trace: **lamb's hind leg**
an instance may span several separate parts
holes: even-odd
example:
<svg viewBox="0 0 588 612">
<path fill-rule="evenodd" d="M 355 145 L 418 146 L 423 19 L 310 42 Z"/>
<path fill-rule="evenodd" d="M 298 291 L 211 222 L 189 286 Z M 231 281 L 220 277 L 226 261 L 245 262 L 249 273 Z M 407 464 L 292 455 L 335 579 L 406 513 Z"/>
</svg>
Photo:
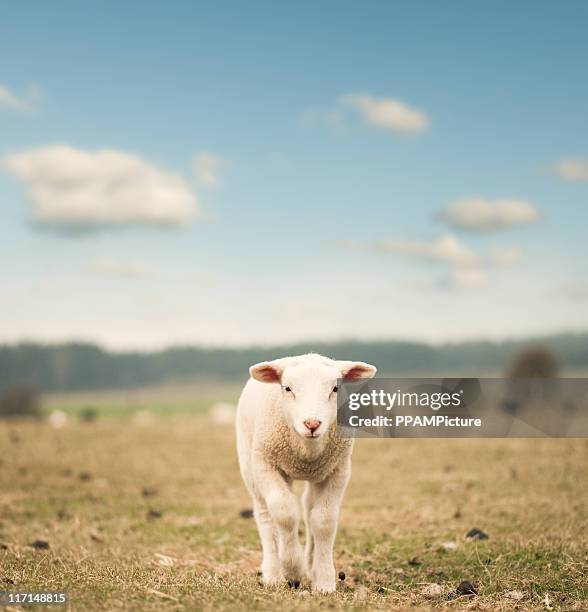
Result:
<svg viewBox="0 0 588 612">
<path fill-rule="evenodd" d="M 310 523 L 310 514 L 313 502 L 313 492 L 310 483 L 307 482 L 302 498 L 302 504 L 305 526 L 305 556 L 307 567 L 310 571 L 313 565 L 314 545 L 314 538 Z"/>
<path fill-rule="evenodd" d="M 264 584 L 270 585 L 280 583 L 283 579 L 278 554 L 277 535 L 270 515 L 266 505 L 263 501 L 255 499 L 254 502 L 254 513 L 259 533 L 263 551 L 263 558 L 261 566 L 262 578 Z"/>
<path fill-rule="evenodd" d="M 306 566 L 298 538 L 299 511 L 297 498 L 290 489 L 289 484 L 281 474 L 260 462 L 255 468 L 256 482 L 256 488 L 266 505 L 277 535 L 278 555 L 281 569 L 284 579 L 294 583 L 299 582 L 306 574 Z"/>
</svg>

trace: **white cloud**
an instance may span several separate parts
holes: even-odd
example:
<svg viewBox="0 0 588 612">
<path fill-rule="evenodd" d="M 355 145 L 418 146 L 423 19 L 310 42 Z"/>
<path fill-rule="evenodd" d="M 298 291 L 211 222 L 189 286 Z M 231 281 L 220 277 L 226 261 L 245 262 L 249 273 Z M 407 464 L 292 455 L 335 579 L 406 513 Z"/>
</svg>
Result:
<svg viewBox="0 0 588 612">
<path fill-rule="evenodd" d="M 193 161 L 193 170 L 199 184 L 204 187 L 211 188 L 219 187 L 220 181 L 220 170 L 223 163 L 223 159 L 211 153 L 205 152 L 196 156 Z"/>
<path fill-rule="evenodd" d="M 557 293 L 571 300 L 576 301 L 588 301 L 588 284 L 580 282 L 573 282 L 571 283 L 566 283 L 560 287 Z"/>
<path fill-rule="evenodd" d="M 435 264 L 444 269 L 446 274 L 433 286 L 438 288 L 449 289 L 479 289 L 488 286 L 488 270 L 493 266 L 505 267 L 513 265 L 520 260 L 520 250 L 515 247 L 496 248 L 486 253 L 478 253 L 459 242 L 456 237 L 450 234 L 446 234 L 430 240 L 416 240 L 392 239 L 377 241 L 372 243 L 360 242 L 352 240 L 343 240 L 338 243 L 340 247 L 352 252 L 359 253 L 363 252 L 394 253 L 422 262 Z"/>
<path fill-rule="evenodd" d="M 21 103 L 15 94 L 14 94 L 7 88 L 0 85 L 0 106 L 5 107 L 12 109 L 20 109 Z"/>
<path fill-rule="evenodd" d="M 422 132 L 429 126 L 429 120 L 425 112 L 408 106 L 399 100 L 391 98 L 379 98 L 366 94 L 348 94 L 341 97 L 339 101 L 343 106 L 350 107 L 358 111 L 364 121 L 378 128 L 406 132 Z"/>
<path fill-rule="evenodd" d="M 521 252 L 519 248 L 515 247 L 506 247 L 502 248 L 496 248 L 490 251 L 490 262 L 496 265 L 506 267 L 511 266 L 519 262 L 521 258 Z"/>
<path fill-rule="evenodd" d="M 458 268 L 451 271 L 450 278 L 451 286 L 462 289 L 479 289 L 487 286 L 487 278 L 485 270 L 477 267 L 470 268 Z"/>
<path fill-rule="evenodd" d="M 570 159 L 560 161 L 556 166 L 555 170 L 559 177 L 567 181 L 588 181 L 588 160 Z"/>
<path fill-rule="evenodd" d="M 457 268 L 476 267 L 480 265 L 481 261 L 480 257 L 474 252 L 461 244 L 454 236 L 447 234 L 429 241 L 419 240 L 407 240 L 393 239 L 377 242 L 374 247 L 381 252 L 392 252 L 416 258 L 425 261 L 444 264 Z"/>
<path fill-rule="evenodd" d="M 536 222 L 539 218 L 539 214 L 535 206 L 526 201 L 510 199 L 497 199 L 493 201 L 481 198 L 474 197 L 461 199 L 450 204 L 439 214 L 439 218 L 451 226 L 464 231 L 481 232 L 492 231 L 509 228 L 518 225 L 526 225 Z"/>
<path fill-rule="evenodd" d="M 110 227 L 120 227 L 130 225 L 143 225 L 176 227 L 186 225 L 199 214 L 197 197 L 180 175 L 162 169 L 132 154 L 108 149 L 88 151 L 65 145 L 57 145 L 34 149 L 7 156 L 2 161 L 6 170 L 27 184 L 27 194 L 32 206 L 31 215 L 33 222 L 64 230 L 81 231 Z"/>
<path fill-rule="evenodd" d="M 42 92 L 37 87 L 29 86 L 25 92 L 19 96 L 7 87 L 0 84 L 0 108 L 4 108 L 15 111 L 24 112 L 35 110 L 41 102 L 42 96 Z"/>
<path fill-rule="evenodd" d="M 93 262 L 91 267 L 94 272 L 104 276 L 120 278 L 131 280 L 149 278 L 155 276 L 155 271 L 139 263 L 125 261 L 121 261 L 109 258 L 100 258 Z"/>
</svg>

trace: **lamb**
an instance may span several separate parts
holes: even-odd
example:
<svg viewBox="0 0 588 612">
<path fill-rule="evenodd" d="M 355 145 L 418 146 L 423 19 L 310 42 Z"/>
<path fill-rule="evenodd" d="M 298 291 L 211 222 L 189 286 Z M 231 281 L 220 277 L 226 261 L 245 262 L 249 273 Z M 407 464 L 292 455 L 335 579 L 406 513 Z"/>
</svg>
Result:
<svg viewBox="0 0 588 612">
<path fill-rule="evenodd" d="M 336 587 L 336 576 L 333 558 L 333 549 L 340 506 L 350 476 L 353 439 L 338 438 L 336 431 L 337 396 L 337 379 L 373 378 L 376 367 L 362 362 L 338 361 L 316 354 L 308 354 L 256 364 L 249 369 L 251 377 L 245 386 L 238 404 L 236 422 L 237 446 L 241 475 L 253 501 L 254 513 L 263 550 L 261 570 L 264 584 L 275 585 L 285 580 L 297 586 L 303 578 L 310 578 L 314 592 L 333 592 Z M 305 480 L 306 485 L 302 500 L 306 537 L 304 555 L 298 539 L 299 509 L 297 497 L 292 491 L 293 480 Z"/>
</svg>

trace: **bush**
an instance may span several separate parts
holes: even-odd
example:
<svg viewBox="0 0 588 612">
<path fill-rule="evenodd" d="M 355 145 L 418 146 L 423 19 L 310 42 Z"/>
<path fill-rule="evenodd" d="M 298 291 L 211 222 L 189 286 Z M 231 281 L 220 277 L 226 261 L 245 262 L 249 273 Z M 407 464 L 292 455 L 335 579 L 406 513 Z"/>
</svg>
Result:
<svg viewBox="0 0 588 612">
<path fill-rule="evenodd" d="M 557 378 L 559 371 L 559 366 L 557 358 L 548 348 L 538 346 L 529 346 L 524 348 L 515 354 L 508 367 L 506 374 L 507 378 Z"/>
<path fill-rule="evenodd" d="M 547 398 L 552 396 L 556 389 L 557 382 L 555 380 L 559 373 L 559 366 L 557 358 L 549 349 L 538 345 L 534 345 L 523 348 L 515 354 L 507 368 L 506 375 L 508 380 L 507 395 L 502 404 L 502 408 L 507 412 L 514 415 L 524 407 L 538 401 L 539 398 Z M 535 379 L 533 380 L 519 380 L 521 379 Z"/>
<path fill-rule="evenodd" d="M 0 393 L 0 418 L 15 418 L 20 417 L 37 418 L 41 418 L 40 406 L 38 394 L 35 388 L 31 386 L 22 385 L 8 388 Z"/>
</svg>

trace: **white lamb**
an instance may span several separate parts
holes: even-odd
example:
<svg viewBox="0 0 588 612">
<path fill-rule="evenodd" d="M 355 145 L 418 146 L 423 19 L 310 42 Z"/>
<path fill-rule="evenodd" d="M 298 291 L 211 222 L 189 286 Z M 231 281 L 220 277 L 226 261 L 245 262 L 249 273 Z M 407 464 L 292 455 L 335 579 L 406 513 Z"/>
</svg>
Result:
<svg viewBox="0 0 588 612">
<path fill-rule="evenodd" d="M 314 591 L 331 592 L 336 589 L 336 577 L 333 559 L 333 549 L 341 501 L 350 476 L 353 440 L 340 438 L 336 435 L 337 393 L 337 379 L 372 378 L 377 368 L 364 362 L 337 361 L 315 354 L 309 354 L 260 363 L 250 368 L 250 377 L 239 400 L 236 423 L 238 455 L 242 477 L 253 499 L 254 512 L 263 549 L 262 576 L 264 583 L 271 585 L 286 580 L 297 586 L 304 577 L 310 577 Z M 303 555 L 298 538 L 299 511 L 298 501 L 292 490 L 293 479 L 308 481 L 302 499 L 306 533 L 306 547 Z"/>
</svg>

